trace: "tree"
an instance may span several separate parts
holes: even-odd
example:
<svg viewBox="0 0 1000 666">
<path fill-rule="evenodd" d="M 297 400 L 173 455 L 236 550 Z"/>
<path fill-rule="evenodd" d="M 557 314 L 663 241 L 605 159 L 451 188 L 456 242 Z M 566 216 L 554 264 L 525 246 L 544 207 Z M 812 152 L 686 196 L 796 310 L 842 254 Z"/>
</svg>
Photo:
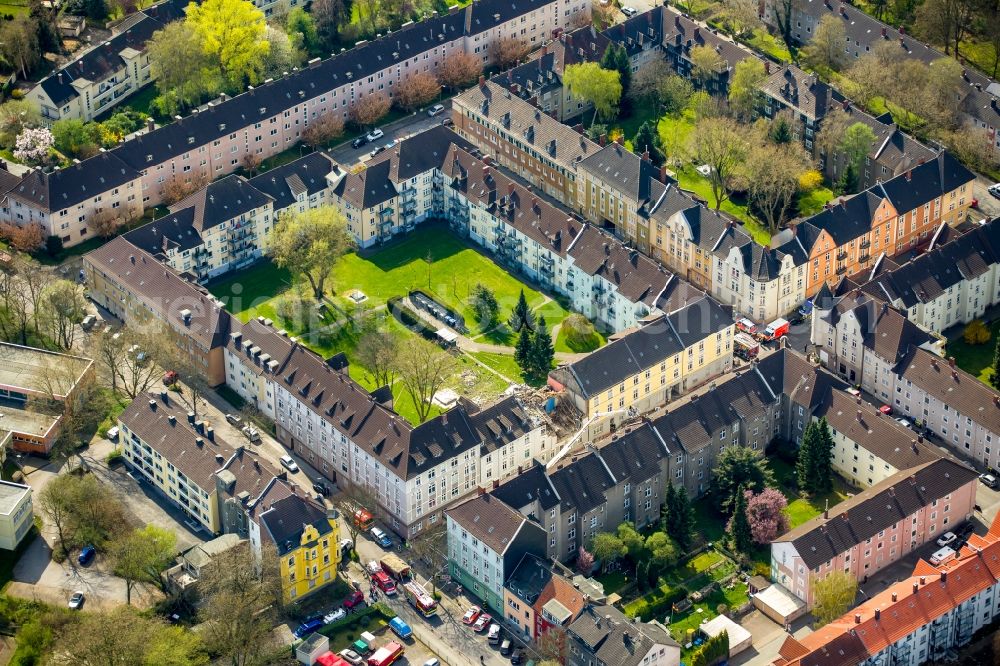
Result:
<svg viewBox="0 0 1000 666">
<path fill-rule="evenodd" d="M 661 164 L 663 159 L 659 149 L 660 139 L 653 121 L 645 121 L 639 127 L 633 141 L 633 146 L 636 151 L 649 152 L 650 161 L 657 166 Z"/>
<path fill-rule="evenodd" d="M 311 55 L 317 55 L 319 51 L 319 37 L 316 23 L 313 17 L 302 8 L 295 8 L 288 15 L 286 22 L 286 31 L 295 46 L 306 51 Z"/>
<path fill-rule="evenodd" d="M 375 124 L 387 114 L 391 105 L 391 101 L 387 95 L 381 91 L 377 93 L 364 95 L 351 105 L 348 112 L 349 118 L 355 125 L 364 128 Z"/>
<path fill-rule="evenodd" d="M 55 122 L 52 127 L 52 131 L 56 148 L 65 155 L 84 159 L 98 152 L 100 139 L 98 126 L 93 123 L 86 123 L 79 119 L 63 119 Z"/>
<path fill-rule="evenodd" d="M 215 557 L 199 578 L 198 590 L 203 602 L 200 608 L 201 634 L 207 648 L 232 666 L 252 666 L 263 663 L 263 658 L 277 647 L 273 631 L 275 612 L 281 602 L 280 576 L 276 550 L 265 544 L 257 554 L 245 540 Z"/>
<path fill-rule="evenodd" d="M 432 593 L 437 594 L 437 580 L 447 574 L 448 566 L 447 543 L 447 530 L 445 525 L 440 525 L 426 529 L 408 540 L 407 546 L 415 558 L 421 560 L 428 566 L 431 573 L 428 577 L 432 584 Z"/>
<path fill-rule="evenodd" d="M 953 52 L 955 59 L 959 58 L 959 46 L 972 24 L 972 20 L 978 6 L 983 6 L 974 0 L 926 0 L 917 8 L 915 27 L 918 33 L 930 42 L 943 45 L 946 55 Z"/>
<path fill-rule="evenodd" d="M 131 595 L 136 586 L 146 583 L 155 583 L 159 581 L 160 572 L 167 567 L 176 554 L 176 538 L 173 533 L 155 525 L 150 524 L 120 536 L 110 544 L 111 555 L 115 563 L 114 572 L 125 581 L 127 605 L 131 603 Z"/>
<path fill-rule="evenodd" d="M 843 20 L 835 12 L 824 15 L 817 26 L 813 35 L 807 45 L 803 47 L 801 54 L 803 63 L 812 68 L 820 68 L 839 71 L 845 63 L 844 45 L 846 40 L 846 31 L 843 24 Z"/>
<path fill-rule="evenodd" d="M 126 522 L 122 508 L 110 489 L 91 475 L 61 474 L 51 480 L 39 494 L 39 503 L 45 517 L 52 521 L 59 537 L 59 545 L 63 553 L 68 553 L 70 548 L 87 544 L 94 544 L 99 548 L 118 533 Z"/>
<path fill-rule="evenodd" d="M 925 79 L 917 104 L 901 104 L 909 110 L 916 112 L 924 119 L 930 130 L 937 131 L 951 130 L 956 127 L 959 101 L 964 95 L 963 89 L 968 85 L 964 80 L 964 70 L 962 64 L 951 58 L 940 58 L 924 67 Z M 904 97 L 898 98 L 901 102 L 908 99 L 903 92 Z"/>
<path fill-rule="evenodd" d="M 526 327 L 522 327 L 518 334 L 514 352 L 514 358 L 523 375 L 527 377 L 530 376 L 530 362 L 532 350 L 532 336 L 530 330 Z"/>
<path fill-rule="evenodd" d="M 1000 389 L 1000 338 L 998 338 L 995 348 L 992 366 L 992 372 L 989 377 L 990 384 L 996 389 Z"/>
<path fill-rule="evenodd" d="M 362 509 L 372 513 L 376 512 L 378 505 L 377 498 L 366 485 L 359 484 L 352 484 L 340 488 L 341 491 L 333 501 L 344 517 L 343 524 L 351 540 L 351 551 L 355 550 L 357 537 L 361 530 L 360 525 L 354 521 L 355 512 Z"/>
<path fill-rule="evenodd" d="M 796 121 L 793 114 L 788 110 L 783 110 L 776 115 L 767 132 L 767 138 L 772 142 L 776 144 L 783 145 L 791 143 L 793 136 L 793 126 Z"/>
<path fill-rule="evenodd" d="M 752 532 L 747 513 L 747 491 L 741 486 L 738 491 L 734 505 L 733 514 L 726 529 L 734 549 L 741 554 L 748 554 L 752 548 L 753 542 Z"/>
<path fill-rule="evenodd" d="M 758 5 L 755 0 L 723 0 L 723 5 L 725 9 L 725 16 L 728 23 L 737 37 L 748 36 L 754 28 L 760 26 L 761 22 Z"/>
<path fill-rule="evenodd" d="M 596 1 L 592 3 L 592 18 L 594 27 L 598 30 L 603 30 L 615 24 L 618 14 L 618 8 L 616 4 L 611 2 L 604 3 Z"/>
<path fill-rule="evenodd" d="M 592 126 L 599 115 L 603 118 L 611 118 L 614 114 L 622 94 L 622 85 L 617 71 L 603 69 L 597 63 L 591 62 L 567 65 L 564 70 L 563 82 L 567 89 L 579 98 L 593 105 L 595 109 L 591 124 Z"/>
<path fill-rule="evenodd" d="M 157 326 L 146 332 L 133 323 L 128 323 L 117 331 L 106 329 L 92 335 L 89 351 L 96 361 L 97 376 L 110 389 L 115 397 L 122 395 L 131 400 L 147 393 L 161 377 L 160 368 L 153 362 L 151 357 L 156 355 L 157 339 L 160 330 Z"/>
<path fill-rule="evenodd" d="M 342 136 L 344 132 L 344 121 L 339 115 L 327 114 L 312 120 L 308 126 L 302 131 L 302 139 L 305 144 L 315 149 L 319 148 Z"/>
<path fill-rule="evenodd" d="M 518 300 L 508 320 L 508 326 L 515 331 L 521 331 L 524 327 L 529 330 L 533 330 L 535 325 L 533 313 L 528 305 L 523 289 L 521 289 L 519 295 Z"/>
<path fill-rule="evenodd" d="M 600 65 L 603 69 L 610 70 L 616 70 L 619 74 L 619 80 L 622 86 L 623 94 L 627 95 L 630 88 L 631 78 L 631 62 L 624 45 L 615 41 L 611 41 L 608 45 L 603 55 Z"/>
<path fill-rule="evenodd" d="M 578 552 L 575 565 L 578 572 L 582 575 L 589 576 L 592 571 L 595 559 L 594 560 L 594 555 L 589 552 L 582 546 L 579 546 Z"/>
<path fill-rule="evenodd" d="M 875 139 L 874 131 L 867 125 L 859 121 L 847 127 L 838 146 L 839 151 L 845 155 L 847 166 L 854 170 L 854 174 L 861 174 L 865 159 L 874 145 Z M 849 188 L 844 190 L 850 192 L 856 191 L 857 187 Z"/>
<path fill-rule="evenodd" d="M 757 544 L 769 544 L 776 538 L 788 530 L 789 526 L 785 510 L 787 506 L 787 500 L 781 492 L 772 488 L 766 488 L 762 492 L 755 494 L 747 490 L 747 502 L 746 513 L 753 540 Z"/>
<path fill-rule="evenodd" d="M 204 99 L 218 93 L 223 87 L 222 74 L 205 49 L 203 36 L 185 21 L 173 21 L 152 35 L 146 46 L 150 62 L 150 70 L 156 81 L 157 88 L 160 92 L 155 105 L 164 115 L 174 115 L 184 109 L 195 106 Z"/>
<path fill-rule="evenodd" d="M 762 140 L 748 150 L 743 168 L 748 198 L 754 209 L 766 222 L 770 232 L 775 234 L 785 221 L 795 202 L 799 189 L 799 178 L 810 166 L 804 150 L 797 144 L 775 144 Z"/>
<path fill-rule="evenodd" d="M 12 99 L 0 105 L 0 140 L 5 147 L 13 147 L 17 136 L 27 128 L 38 126 L 41 122 L 41 116 L 37 104 L 28 100 L 16 100 Z"/>
<path fill-rule="evenodd" d="M 396 371 L 396 365 L 399 353 L 399 341 L 392 333 L 383 327 L 375 326 L 365 326 L 359 339 L 355 352 L 358 363 L 367 369 L 371 374 L 377 386 L 391 386 L 395 379 Z"/>
<path fill-rule="evenodd" d="M 818 628 L 840 617 L 854 606 L 858 585 L 857 580 L 848 572 L 840 570 L 834 570 L 821 577 L 812 577 L 812 591 L 814 603 L 812 611 L 815 619 L 815 627 Z"/>
<path fill-rule="evenodd" d="M 691 76 L 701 87 L 707 87 L 709 81 L 723 71 L 726 66 L 726 62 L 718 52 L 710 46 L 700 45 L 691 49 L 689 57 L 692 63 Z"/>
<path fill-rule="evenodd" d="M 792 25 L 796 11 L 795 4 L 795 0 L 776 0 L 771 4 L 772 15 L 782 40 L 788 50 L 793 62 L 798 62 L 797 51 L 797 44 L 792 34 Z"/>
<path fill-rule="evenodd" d="M 774 485 L 773 473 L 767 465 L 766 460 L 760 452 L 744 446 L 730 446 L 719 455 L 713 472 L 712 489 L 721 511 L 728 515 L 732 514 L 738 493 L 747 491 L 760 492 L 766 487 Z"/>
<path fill-rule="evenodd" d="M 59 475 L 44 486 L 38 496 L 38 504 L 44 518 L 55 528 L 58 539 L 58 547 L 64 558 L 68 553 L 68 548 L 71 543 L 73 520 L 76 514 L 75 498 L 75 488 L 71 475 Z"/>
<path fill-rule="evenodd" d="M 191 4 L 186 9 L 187 17 L 185 21 L 201 39 L 203 51 L 210 56 L 233 89 L 240 90 L 248 83 L 255 85 L 262 80 L 267 57 L 270 51 L 264 14 L 251 3 L 245 0 L 206 0 L 200 4 Z"/>
<path fill-rule="evenodd" d="M 63 279 L 58 279 L 48 284 L 43 293 L 43 302 L 45 306 L 42 313 L 46 326 L 48 337 L 59 345 L 61 349 L 68 350 L 72 349 L 76 334 L 78 324 L 84 318 L 87 305 L 82 286 L 76 283 Z"/>
<path fill-rule="evenodd" d="M 496 41 L 494 48 L 496 61 L 501 70 L 507 69 L 517 64 L 530 52 L 531 48 L 529 44 L 524 40 L 517 37 L 509 36 L 503 37 Z"/>
<path fill-rule="evenodd" d="M 674 566 L 680 557 L 677 548 L 668 535 L 658 530 L 646 538 L 645 547 L 650 554 L 652 563 L 657 569 L 668 568 Z"/>
<path fill-rule="evenodd" d="M 632 522 L 627 521 L 617 526 L 617 535 L 624 547 L 629 558 L 634 562 L 638 562 L 644 554 L 645 548 L 645 540 L 641 533 L 639 533 Z"/>
<path fill-rule="evenodd" d="M 301 65 L 306 59 L 306 53 L 295 44 L 289 36 L 280 28 L 271 24 L 267 24 L 265 32 L 265 40 L 268 45 L 268 51 L 263 60 L 262 69 L 263 73 L 261 79 L 274 78 L 279 78 L 291 71 L 293 67 Z"/>
<path fill-rule="evenodd" d="M 399 379 L 412 401 L 420 423 L 426 421 L 432 409 L 432 399 L 454 372 L 454 359 L 431 343 L 421 340 L 416 340 L 401 349 L 398 359 L 398 371 Z"/>
<path fill-rule="evenodd" d="M 445 57 L 438 68 L 437 74 L 441 84 L 455 91 L 476 81 L 482 70 L 482 61 L 474 55 L 463 50 L 458 50 Z"/>
<path fill-rule="evenodd" d="M 77 613 L 58 630 L 58 638 L 54 651 L 54 663 L 77 664 L 84 666 L 106 666 L 110 664 L 122 664 L 178 666 L 197 666 L 209 663 L 198 634 L 181 626 L 170 626 L 160 618 L 141 613 L 129 607 L 119 607 L 109 611 Z"/>
<path fill-rule="evenodd" d="M 317 31 L 324 46 L 328 49 L 337 36 L 339 27 L 349 20 L 352 12 L 352 2 L 348 0 L 313 0 L 309 13 L 315 22 Z"/>
<path fill-rule="evenodd" d="M 627 95 L 635 102 L 655 104 L 662 104 L 661 93 L 663 82 L 670 77 L 676 75 L 664 59 L 652 59 L 641 66 L 632 79 Z"/>
<path fill-rule="evenodd" d="M 696 160 L 700 163 L 708 166 L 711 170 L 708 177 L 712 190 L 716 211 L 729 197 L 729 191 L 747 153 L 748 148 L 745 129 L 729 118 L 705 118 L 696 124 L 691 147 Z"/>
<path fill-rule="evenodd" d="M 397 84 L 395 91 L 395 101 L 400 108 L 406 111 L 413 111 L 429 103 L 439 96 L 441 89 L 441 85 L 433 75 L 427 72 L 419 72 L 408 76 Z"/>
<path fill-rule="evenodd" d="M 567 663 L 568 645 L 566 630 L 558 626 L 549 626 L 544 633 L 540 634 L 536 641 L 539 653 L 542 657 L 544 661 L 539 662 L 537 666 L 559 666 Z"/>
<path fill-rule="evenodd" d="M 317 300 L 323 299 L 326 280 L 335 265 L 353 246 L 353 239 L 348 231 L 343 215 L 335 206 L 323 206 L 299 212 L 289 209 L 278 216 L 277 223 L 268 236 L 266 244 L 267 252 L 279 267 L 286 268 L 305 277 L 308 281 Z"/>
<path fill-rule="evenodd" d="M 544 317 L 540 317 L 532 339 L 531 349 L 528 358 L 528 363 L 531 375 L 537 378 L 545 378 L 552 367 L 555 354 L 552 339 L 547 329 Z"/>
<path fill-rule="evenodd" d="M 35 20 L 22 15 L 11 21 L 5 21 L 0 28 L 0 56 L 9 63 L 21 73 L 22 78 L 29 78 L 29 73 L 40 63 L 42 53 L 38 38 L 38 26 Z"/>
<path fill-rule="evenodd" d="M 575 352 L 585 352 L 592 351 L 601 345 L 601 340 L 592 322 L 579 313 L 571 313 L 561 324 L 561 331 L 565 332 L 566 345 Z"/>
<path fill-rule="evenodd" d="M 984 324 L 982 320 L 977 319 L 970 322 L 965 328 L 963 332 L 963 338 L 967 345 L 979 345 L 984 344 L 989 341 L 991 337 L 991 333 L 988 327 Z"/>
<path fill-rule="evenodd" d="M 831 470 L 833 441 L 827 421 L 825 417 L 807 424 L 803 436 L 796 465 L 796 471 L 798 484 L 801 491 L 814 495 L 819 495 L 829 491 L 832 487 L 832 474 Z"/>
<path fill-rule="evenodd" d="M 694 510 L 690 503 L 686 490 L 683 486 L 675 489 L 672 484 L 668 484 L 665 498 L 663 528 L 681 551 L 687 552 L 692 545 L 695 522 Z"/>
<path fill-rule="evenodd" d="M 981 172 L 987 172 L 1000 170 L 1000 151 L 994 150 L 989 133 L 984 129 L 967 126 L 963 126 L 952 132 L 942 135 L 942 141 L 962 162 L 973 170 Z"/>
<path fill-rule="evenodd" d="M 41 248 L 45 240 L 44 230 L 41 225 L 32 223 L 22 225 L 18 225 L 11 223 L 2 223 L 0 226 L 0 237 L 9 242 L 12 247 L 17 250 L 23 252 L 33 252 Z"/>
<path fill-rule="evenodd" d="M 623 557 L 627 554 L 627 549 L 622 541 L 616 534 L 605 532 L 601 532 L 594 535 L 589 547 L 590 551 L 601 563 L 602 569 L 613 562 Z"/>
<path fill-rule="evenodd" d="M 761 98 L 761 87 L 768 77 L 763 63 L 756 58 L 746 58 L 736 64 L 729 86 L 728 98 L 731 107 L 738 117 L 747 120 L 753 117 Z"/>
<path fill-rule="evenodd" d="M 36 165 L 40 164 L 48 159 L 50 151 L 55 143 L 51 131 L 46 128 L 27 128 L 17 136 L 13 153 L 15 158 L 29 164 Z"/>
<path fill-rule="evenodd" d="M 492 290 L 478 282 L 473 289 L 472 294 L 470 299 L 472 308 L 478 322 L 484 330 L 493 326 L 498 318 L 499 310 L 499 306 L 495 295 Z"/>
</svg>

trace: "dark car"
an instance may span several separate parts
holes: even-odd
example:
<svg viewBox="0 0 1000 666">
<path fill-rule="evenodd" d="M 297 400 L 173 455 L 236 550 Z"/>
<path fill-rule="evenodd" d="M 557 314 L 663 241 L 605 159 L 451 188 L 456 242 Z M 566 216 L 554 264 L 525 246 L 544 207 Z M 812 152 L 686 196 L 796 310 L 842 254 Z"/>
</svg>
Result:
<svg viewBox="0 0 1000 666">
<path fill-rule="evenodd" d="M 307 620 L 298 626 L 293 632 L 296 638 L 303 638 L 315 632 L 319 629 L 324 626 L 323 619 L 320 617 L 316 617 Z"/>
<path fill-rule="evenodd" d="M 320 479 L 314 480 L 313 487 L 314 491 L 318 493 L 323 496 L 329 496 L 331 492 L 329 486 L 327 486 L 325 482 Z"/>
<path fill-rule="evenodd" d="M 500 648 L 500 654 L 503 656 L 509 656 L 512 651 L 512 645 L 511 640 L 508 638 L 502 641 Z"/>
<path fill-rule="evenodd" d="M 519 665 L 523 663 L 524 659 L 524 653 L 521 649 L 517 649 L 511 654 L 510 659 L 511 664 Z"/>
<path fill-rule="evenodd" d="M 91 562 L 96 555 L 96 548 L 92 545 L 86 545 L 81 551 L 78 557 L 78 565 L 85 566 Z"/>
<path fill-rule="evenodd" d="M 354 139 L 351 144 L 354 149 L 359 148 L 363 146 L 368 143 L 367 138 L 363 135 Z"/>
</svg>

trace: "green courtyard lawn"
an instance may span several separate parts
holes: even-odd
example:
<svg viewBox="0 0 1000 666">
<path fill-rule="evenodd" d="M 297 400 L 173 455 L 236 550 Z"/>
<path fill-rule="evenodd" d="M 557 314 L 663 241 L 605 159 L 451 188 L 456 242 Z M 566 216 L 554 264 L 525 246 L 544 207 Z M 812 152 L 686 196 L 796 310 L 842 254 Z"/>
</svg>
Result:
<svg viewBox="0 0 1000 666">
<path fill-rule="evenodd" d="M 699 627 L 705 622 L 718 616 L 717 610 L 720 604 L 724 604 L 730 609 L 735 609 L 745 604 L 749 599 L 747 584 L 735 580 L 731 587 L 713 591 L 703 602 L 695 603 L 691 609 L 675 618 L 671 615 L 665 618 L 655 618 L 669 621 L 667 625 L 673 638 L 683 646 L 694 638 Z M 646 622 L 651 618 L 643 618 Z"/>
<path fill-rule="evenodd" d="M 766 247 L 770 245 L 771 236 L 766 227 L 750 214 L 746 201 L 742 197 L 736 196 L 728 199 L 721 204 L 721 210 L 735 217 L 741 221 L 745 230 L 757 243 Z M 714 208 L 714 198 L 709 180 L 697 172 L 694 164 L 686 164 L 681 168 L 676 170 L 676 175 L 681 188 L 692 192 L 706 201 L 709 208 Z"/>
<path fill-rule="evenodd" d="M 609 573 L 596 575 L 595 579 L 602 584 L 606 595 L 610 595 L 615 593 L 625 586 L 627 582 L 625 573 L 621 571 L 615 571 Z"/>
<path fill-rule="evenodd" d="M 774 472 L 779 488 L 789 501 L 786 511 L 789 521 L 789 525 L 792 529 L 822 514 L 827 507 L 831 508 L 848 498 L 853 492 L 847 484 L 838 476 L 834 475 L 833 480 L 833 489 L 828 493 L 814 497 L 803 497 L 795 491 L 796 483 L 796 475 L 794 466 L 776 455 L 768 458 L 769 465 Z"/>
<path fill-rule="evenodd" d="M 989 324 L 989 329 L 991 333 L 991 341 L 981 345 L 968 345 L 961 335 L 963 327 L 956 328 L 956 337 L 948 341 L 946 348 L 946 356 L 954 357 L 958 366 L 984 383 L 989 385 L 993 372 L 992 365 L 995 346 L 1000 330 L 1000 319 Z"/>
<path fill-rule="evenodd" d="M 593 351 L 606 344 L 606 339 L 600 332 L 595 329 L 594 334 L 582 344 L 571 344 L 568 339 L 568 335 L 563 326 L 559 328 L 555 342 L 555 352 L 583 353 Z"/>
</svg>

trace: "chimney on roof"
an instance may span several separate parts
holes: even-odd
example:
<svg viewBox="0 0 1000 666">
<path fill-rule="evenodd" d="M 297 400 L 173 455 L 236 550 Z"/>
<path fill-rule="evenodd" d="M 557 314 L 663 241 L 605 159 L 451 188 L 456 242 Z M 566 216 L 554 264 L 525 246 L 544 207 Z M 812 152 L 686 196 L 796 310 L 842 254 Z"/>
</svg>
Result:
<svg viewBox="0 0 1000 666">
<path fill-rule="evenodd" d="M 650 162 L 650 153 L 647 146 L 643 153 L 642 154 L 642 160 L 646 162 Z"/>
<path fill-rule="evenodd" d="M 479 76 L 479 86 L 483 86 L 485 85 L 486 79 L 485 75 L 481 74 Z"/>
<path fill-rule="evenodd" d="M 667 166 L 660 166 L 660 179 L 659 177 L 660 182 L 666 184 L 667 182 Z"/>
<path fill-rule="evenodd" d="M 924 442 L 923 441 L 923 436 L 922 434 L 918 434 L 917 437 L 917 441 L 920 443 Z"/>
<path fill-rule="evenodd" d="M 846 99 L 842 101 L 842 110 L 846 112 L 850 110 L 850 101 Z"/>
<path fill-rule="evenodd" d="M 911 182 L 912 178 L 912 170 L 907 170 L 905 177 L 907 182 Z"/>
<path fill-rule="evenodd" d="M 195 420 L 195 414 L 192 410 L 187 413 L 187 419 L 189 423 L 190 424 L 194 424 Z"/>
<path fill-rule="evenodd" d="M 701 27 L 697 26 L 694 29 L 694 33 L 693 35 L 696 40 L 700 38 L 700 28 Z"/>
<path fill-rule="evenodd" d="M 913 583 L 913 593 L 915 596 L 918 592 L 918 583 Z"/>
<path fill-rule="evenodd" d="M 493 482 L 493 489 L 497 489 L 499 486 L 499 481 L 498 479 L 494 479 Z"/>
<path fill-rule="evenodd" d="M 602 133 L 599 138 L 599 143 L 601 147 L 605 146 L 607 142 L 607 135 L 606 133 Z"/>
<path fill-rule="evenodd" d="M 152 132 L 155 128 L 155 124 L 153 118 L 152 119 L 151 117 L 147 119 L 147 132 Z"/>
<path fill-rule="evenodd" d="M 765 69 L 765 73 L 769 75 L 771 71 L 770 61 L 765 60 L 764 63 Z"/>
<path fill-rule="evenodd" d="M 898 31 L 901 35 L 905 35 L 905 26 L 901 25 L 898 27 Z"/>
<path fill-rule="evenodd" d="M 861 410 L 857 410 L 856 415 L 857 413 L 857 419 L 860 423 L 862 420 L 862 412 Z"/>
<path fill-rule="evenodd" d="M 482 167 L 482 175 L 484 180 L 488 179 L 490 176 L 490 168 L 487 164 Z"/>
<path fill-rule="evenodd" d="M 942 583 L 946 583 L 947 579 L 947 571 L 942 571 L 941 573 L 941 577 L 940 579 Z"/>
<path fill-rule="evenodd" d="M 623 144 L 623 135 L 619 135 L 616 139 L 615 142 L 620 146 L 624 145 Z"/>
<path fill-rule="evenodd" d="M 855 624 L 861 624 L 861 621 L 862 617 L 860 613 L 856 613 L 855 616 Z"/>
<path fill-rule="evenodd" d="M 157 404 L 155 400 L 149 400 L 149 406 L 152 411 L 156 411 L 157 407 Z"/>
<path fill-rule="evenodd" d="M 931 365 L 932 369 L 936 370 L 938 369 L 937 360 L 932 358 L 931 361 Z"/>
<path fill-rule="evenodd" d="M 921 576 L 919 579 L 919 584 L 922 586 L 926 584 L 926 578 L 925 576 Z"/>
<path fill-rule="evenodd" d="M 897 601 L 897 594 L 896 592 L 892 592 L 891 597 L 892 601 L 895 602 Z"/>
<path fill-rule="evenodd" d="M 951 356 L 947 358 L 949 365 L 952 369 L 956 367 L 956 362 L 955 357 Z"/>
<path fill-rule="evenodd" d="M 876 608 L 874 612 L 874 618 L 876 621 L 880 620 L 880 609 Z"/>
<path fill-rule="evenodd" d="M 914 453 L 918 453 L 917 439 L 913 439 L 912 441 L 911 439 L 911 447 Z"/>
<path fill-rule="evenodd" d="M 480 496 L 481 496 L 485 495 L 485 489 L 481 487 L 478 487 L 477 490 L 477 495 Z"/>
</svg>

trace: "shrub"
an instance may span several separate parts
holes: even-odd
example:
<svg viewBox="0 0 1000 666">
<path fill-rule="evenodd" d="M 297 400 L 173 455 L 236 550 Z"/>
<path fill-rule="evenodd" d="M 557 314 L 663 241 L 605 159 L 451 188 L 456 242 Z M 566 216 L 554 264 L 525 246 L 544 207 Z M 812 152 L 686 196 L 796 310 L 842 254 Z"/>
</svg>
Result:
<svg viewBox="0 0 1000 666">
<path fill-rule="evenodd" d="M 980 320 L 977 319 L 970 322 L 965 328 L 963 334 L 963 338 L 966 343 L 970 345 L 979 345 L 984 344 L 989 341 L 991 337 L 991 333 L 988 327 Z"/>
<path fill-rule="evenodd" d="M 121 450 L 116 448 L 107 454 L 106 459 L 106 463 L 109 468 L 120 463 L 124 460 Z"/>
<path fill-rule="evenodd" d="M 566 332 L 566 343 L 574 352 L 587 352 L 592 351 L 600 346 L 600 339 L 592 323 L 582 315 L 577 313 L 573 313 L 566 318 L 562 323 L 562 327 Z"/>
<path fill-rule="evenodd" d="M 46 240 L 46 251 L 49 256 L 53 257 L 57 257 L 63 253 L 63 241 L 59 236 L 51 235 Z"/>
<path fill-rule="evenodd" d="M 666 584 L 655 589 L 644 597 L 625 606 L 625 610 L 628 615 L 647 619 L 664 615 L 670 610 L 673 604 L 685 598 L 688 593 L 682 588 L 672 588 Z"/>
</svg>

